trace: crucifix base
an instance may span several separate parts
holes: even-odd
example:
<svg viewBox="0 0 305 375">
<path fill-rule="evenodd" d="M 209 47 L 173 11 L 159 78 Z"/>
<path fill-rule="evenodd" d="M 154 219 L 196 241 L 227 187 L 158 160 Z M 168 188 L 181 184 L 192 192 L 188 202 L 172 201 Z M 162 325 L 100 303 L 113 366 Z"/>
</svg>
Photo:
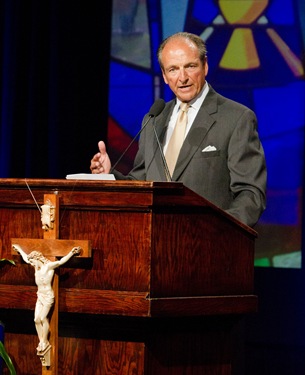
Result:
<svg viewBox="0 0 305 375">
<path fill-rule="evenodd" d="M 37 351 L 37 355 L 38 355 L 41 361 L 42 366 L 46 366 L 46 367 L 51 365 L 51 346 L 50 344 L 42 351 Z"/>
</svg>

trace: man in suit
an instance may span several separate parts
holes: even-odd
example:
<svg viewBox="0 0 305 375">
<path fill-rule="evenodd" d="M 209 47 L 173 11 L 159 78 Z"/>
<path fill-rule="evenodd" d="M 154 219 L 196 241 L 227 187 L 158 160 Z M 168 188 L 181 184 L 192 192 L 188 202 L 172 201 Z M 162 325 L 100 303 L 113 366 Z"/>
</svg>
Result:
<svg viewBox="0 0 305 375">
<path fill-rule="evenodd" d="M 254 226 L 265 208 L 266 170 L 264 152 L 257 131 L 257 120 L 255 114 L 248 108 L 216 93 L 211 86 L 207 83 L 205 78 L 208 72 L 208 67 L 205 42 L 199 37 L 185 32 L 181 32 L 168 37 L 160 46 L 158 52 L 158 58 L 164 79 L 176 96 L 175 99 L 166 104 L 165 108 L 155 120 L 155 125 L 165 156 L 179 115 L 180 103 L 188 103 L 187 122 L 184 141 L 171 177 L 172 181 L 181 181 L 186 186 L 249 226 Z M 124 176 L 117 171 L 113 172 L 117 179 L 124 179 L 162 181 L 166 181 L 166 175 L 160 152 L 152 126 L 146 126 L 141 135 L 139 142 L 139 149 L 134 162 L 134 166 L 128 176 Z M 99 141 L 99 152 L 92 158 L 90 168 L 93 173 L 109 173 L 111 169 L 111 164 L 103 141 Z M 143 120 L 143 125 L 147 119 L 147 114 Z"/>
</svg>

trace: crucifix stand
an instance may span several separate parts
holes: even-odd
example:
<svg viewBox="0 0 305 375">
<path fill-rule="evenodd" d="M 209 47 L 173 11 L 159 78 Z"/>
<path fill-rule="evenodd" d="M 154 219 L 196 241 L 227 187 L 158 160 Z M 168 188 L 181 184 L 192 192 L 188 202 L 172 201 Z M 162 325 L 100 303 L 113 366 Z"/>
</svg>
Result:
<svg viewBox="0 0 305 375">
<path fill-rule="evenodd" d="M 71 249 L 76 248 L 81 248 L 81 257 L 86 258 L 91 257 L 91 247 L 89 241 L 83 240 L 62 240 L 58 239 L 59 235 L 59 196 L 56 194 L 44 194 L 44 204 L 42 207 L 42 221 L 44 233 L 43 239 L 13 238 L 11 240 L 12 245 L 17 245 L 22 249 L 24 253 L 29 254 L 35 249 L 52 262 L 56 262 L 58 258 L 67 256 Z M 54 275 L 52 281 L 52 287 L 54 294 L 54 302 L 48 317 L 49 321 L 49 346 L 41 350 L 36 351 L 42 363 L 42 375 L 58 375 L 58 329 L 59 277 L 59 270 L 55 269 Z M 12 253 L 16 254 L 15 250 L 12 249 Z"/>
</svg>

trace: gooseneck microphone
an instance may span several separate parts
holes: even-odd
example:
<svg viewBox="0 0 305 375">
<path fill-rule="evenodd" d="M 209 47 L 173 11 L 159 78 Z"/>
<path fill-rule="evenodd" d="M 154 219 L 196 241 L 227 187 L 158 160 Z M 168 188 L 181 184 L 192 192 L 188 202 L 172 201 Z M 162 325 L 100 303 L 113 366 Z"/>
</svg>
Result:
<svg viewBox="0 0 305 375">
<path fill-rule="evenodd" d="M 165 107 L 165 101 L 162 99 L 157 99 L 153 104 L 150 109 L 149 114 L 150 117 L 156 117 L 162 112 Z"/>
<path fill-rule="evenodd" d="M 110 173 L 112 173 L 115 168 L 127 152 L 134 142 L 144 129 L 150 121 L 153 118 L 157 117 L 163 110 L 165 106 L 165 103 L 163 99 L 157 99 L 152 105 L 148 114 L 148 118 L 141 128 L 132 140 L 128 146 L 116 162 L 112 168 L 111 167 Z"/>
</svg>

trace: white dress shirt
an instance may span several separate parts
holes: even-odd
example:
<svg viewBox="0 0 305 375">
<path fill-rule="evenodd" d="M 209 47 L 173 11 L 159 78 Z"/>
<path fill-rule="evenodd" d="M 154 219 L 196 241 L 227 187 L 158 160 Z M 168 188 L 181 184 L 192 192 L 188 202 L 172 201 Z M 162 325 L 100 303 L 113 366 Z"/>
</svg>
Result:
<svg viewBox="0 0 305 375">
<path fill-rule="evenodd" d="M 190 103 L 190 105 L 189 109 L 187 113 L 188 117 L 188 121 L 185 136 L 186 137 L 200 108 L 209 90 L 209 87 L 206 81 L 205 84 L 202 90 L 197 97 L 193 99 Z M 177 119 L 180 108 L 181 101 L 177 98 L 176 100 L 176 104 L 173 111 L 172 115 L 170 119 L 167 131 L 166 136 L 164 147 L 164 153 L 165 155 L 168 145 L 169 141 L 174 129 Z"/>
</svg>

